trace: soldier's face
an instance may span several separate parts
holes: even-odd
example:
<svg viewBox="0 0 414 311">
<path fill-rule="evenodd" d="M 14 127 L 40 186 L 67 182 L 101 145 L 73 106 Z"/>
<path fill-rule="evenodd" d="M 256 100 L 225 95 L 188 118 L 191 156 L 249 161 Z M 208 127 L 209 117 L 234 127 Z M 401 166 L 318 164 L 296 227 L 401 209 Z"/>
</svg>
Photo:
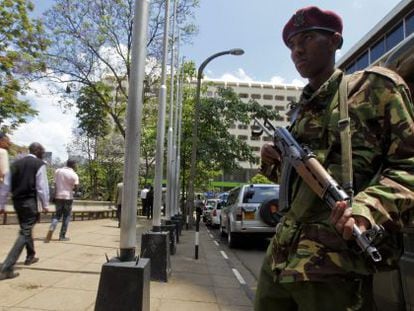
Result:
<svg viewBox="0 0 414 311">
<path fill-rule="evenodd" d="M 334 61 L 335 51 L 337 47 L 337 43 L 334 39 L 333 34 L 321 31 L 306 31 L 297 34 L 291 37 L 288 42 L 288 46 L 291 51 L 291 56 L 296 68 L 302 77 L 312 80 L 324 73 L 332 70 L 334 66 Z"/>
</svg>

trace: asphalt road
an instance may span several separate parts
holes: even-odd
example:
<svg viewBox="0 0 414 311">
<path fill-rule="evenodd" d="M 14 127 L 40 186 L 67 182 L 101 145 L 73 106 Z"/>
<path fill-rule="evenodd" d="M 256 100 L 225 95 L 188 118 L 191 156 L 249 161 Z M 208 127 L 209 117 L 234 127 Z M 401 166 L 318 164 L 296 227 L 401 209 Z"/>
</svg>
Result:
<svg viewBox="0 0 414 311">
<path fill-rule="evenodd" d="M 252 275 L 256 281 L 258 280 L 263 259 L 265 255 L 266 250 L 269 243 L 270 239 L 256 238 L 251 238 L 247 237 L 240 246 L 240 247 L 232 249 L 228 247 L 227 242 L 227 237 L 222 237 L 218 229 L 209 228 L 210 232 L 214 237 L 215 240 L 218 241 L 223 248 L 228 253 L 233 255 L 232 257 L 236 258 Z"/>
</svg>

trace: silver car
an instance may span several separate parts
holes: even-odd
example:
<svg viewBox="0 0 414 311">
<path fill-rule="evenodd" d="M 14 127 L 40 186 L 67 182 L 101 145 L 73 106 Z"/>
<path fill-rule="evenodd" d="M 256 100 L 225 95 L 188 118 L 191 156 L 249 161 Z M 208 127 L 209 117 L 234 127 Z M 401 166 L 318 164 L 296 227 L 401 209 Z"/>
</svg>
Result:
<svg viewBox="0 0 414 311">
<path fill-rule="evenodd" d="M 279 185 L 273 184 L 251 184 L 240 186 L 230 190 L 228 200 L 226 204 L 223 208 L 220 217 L 220 230 L 223 236 L 227 234 L 229 248 L 232 248 L 237 246 L 243 236 L 250 235 L 272 236 L 275 231 L 275 227 L 264 222 L 260 215 L 259 208 L 264 201 L 266 201 L 279 198 Z"/>
</svg>

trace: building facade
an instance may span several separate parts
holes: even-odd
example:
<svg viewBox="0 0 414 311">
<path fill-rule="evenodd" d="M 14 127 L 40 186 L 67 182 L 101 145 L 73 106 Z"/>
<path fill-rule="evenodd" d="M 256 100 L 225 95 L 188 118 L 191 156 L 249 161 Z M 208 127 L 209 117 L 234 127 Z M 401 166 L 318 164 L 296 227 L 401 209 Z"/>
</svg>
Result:
<svg viewBox="0 0 414 311">
<path fill-rule="evenodd" d="M 302 91 L 302 87 L 293 85 L 281 84 L 274 84 L 266 82 L 237 82 L 209 79 L 205 79 L 202 84 L 207 85 L 206 97 L 214 97 L 218 96 L 217 87 L 231 87 L 235 93 L 239 95 L 240 99 L 246 103 L 250 100 L 254 100 L 264 107 L 271 110 L 274 110 L 280 115 L 274 123 L 275 126 L 287 126 L 290 120 L 287 113 L 290 109 L 289 105 L 293 102 L 297 102 Z M 255 159 L 255 163 L 243 162 L 238 162 L 242 169 L 230 172 L 225 172 L 222 177 L 222 181 L 231 182 L 246 182 L 257 173 L 260 165 L 260 148 L 264 143 L 272 140 L 272 137 L 265 134 L 258 137 L 252 135 L 252 129 L 260 129 L 254 125 L 253 119 L 250 124 L 235 123 L 229 129 L 229 133 L 238 139 L 245 141 L 252 149 Z"/>
<path fill-rule="evenodd" d="M 349 73 L 351 73 L 379 63 L 385 60 L 385 56 L 390 54 L 400 44 L 414 34 L 414 0 L 403 0 L 378 23 L 358 42 L 346 53 L 337 61 L 337 67 Z"/>
</svg>

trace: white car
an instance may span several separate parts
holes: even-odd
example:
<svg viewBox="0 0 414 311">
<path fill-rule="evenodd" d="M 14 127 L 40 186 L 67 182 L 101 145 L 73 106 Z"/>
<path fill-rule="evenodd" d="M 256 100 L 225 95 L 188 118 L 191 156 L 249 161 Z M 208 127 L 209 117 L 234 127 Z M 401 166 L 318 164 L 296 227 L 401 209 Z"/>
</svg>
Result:
<svg viewBox="0 0 414 311">
<path fill-rule="evenodd" d="M 203 219 L 207 226 L 208 225 L 213 225 L 214 227 L 214 215 L 212 214 L 217 214 L 217 212 L 214 212 L 216 209 L 220 200 L 218 199 L 208 199 L 205 201 L 205 205 L 206 207 L 203 214 Z"/>
<path fill-rule="evenodd" d="M 220 226 L 220 224 L 221 210 L 224 205 L 224 201 L 219 200 L 215 208 L 212 210 L 211 215 L 211 226 L 219 228 Z"/>
<path fill-rule="evenodd" d="M 265 222 L 260 212 L 260 208 L 262 203 L 268 200 L 278 200 L 279 196 L 279 185 L 273 184 L 253 184 L 249 185 L 243 185 L 230 190 L 228 200 L 226 204 L 223 208 L 220 217 L 220 230 L 222 235 L 227 235 L 229 248 L 233 248 L 244 240 L 241 238 L 248 235 L 273 236 L 275 232 L 275 224 L 270 224 Z M 275 203 L 276 207 L 277 211 L 277 203 Z"/>
</svg>

